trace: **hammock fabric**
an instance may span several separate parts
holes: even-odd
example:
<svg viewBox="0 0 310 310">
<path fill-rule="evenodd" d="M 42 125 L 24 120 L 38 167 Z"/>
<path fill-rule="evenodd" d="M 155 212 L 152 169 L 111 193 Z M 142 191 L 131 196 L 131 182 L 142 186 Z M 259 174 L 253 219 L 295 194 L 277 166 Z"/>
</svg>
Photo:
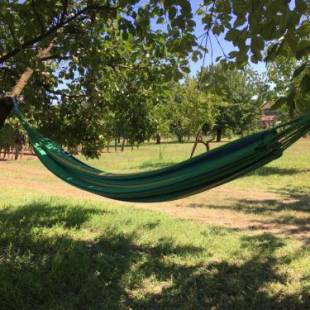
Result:
<svg viewBox="0 0 310 310">
<path fill-rule="evenodd" d="M 210 189 L 235 179 L 266 164 L 275 159 L 279 158 L 284 150 L 304 135 L 310 130 L 310 114 L 276 127 L 240 139 L 190 159 L 169 167 L 153 171 L 128 174 L 114 174 L 98 170 L 83 163 L 65 151 L 53 141 L 39 134 L 37 130 L 31 127 L 20 112 L 15 112 L 29 136 L 33 149 L 40 160 L 50 171 L 63 180 L 78 188 L 116 200 L 138 202 L 155 202 L 172 200 L 184 197 Z"/>
</svg>

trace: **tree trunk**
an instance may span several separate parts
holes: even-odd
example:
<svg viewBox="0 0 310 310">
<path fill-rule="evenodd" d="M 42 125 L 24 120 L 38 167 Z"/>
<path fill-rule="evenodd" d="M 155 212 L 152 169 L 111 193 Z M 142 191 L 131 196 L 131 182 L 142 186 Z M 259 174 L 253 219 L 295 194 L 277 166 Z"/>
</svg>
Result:
<svg viewBox="0 0 310 310">
<path fill-rule="evenodd" d="M 4 98 L 0 98 L 0 130 L 3 126 L 5 121 L 10 114 L 14 104 L 13 99 L 14 98 L 8 97 L 2 97 Z"/>
<path fill-rule="evenodd" d="M 123 139 L 121 148 L 121 152 L 125 151 L 124 150 L 125 141 L 126 141 L 124 137 Z"/>
<path fill-rule="evenodd" d="M 202 129 L 198 130 L 198 131 L 196 135 L 195 142 L 191 153 L 190 158 L 192 158 L 194 154 L 197 147 L 198 143 L 201 143 L 205 145 L 207 153 L 208 152 L 210 151 L 210 144 L 215 138 L 214 136 L 210 139 L 206 141 L 203 140 L 203 133 Z"/>
<path fill-rule="evenodd" d="M 110 150 L 110 142 L 112 141 L 108 140 L 107 143 L 107 151 L 109 154 Z"/>
<path fill-rule="evenodd" d="M 206 145 L 207 152 L 209 152 L 211 147 L 210 148 L 210 143 L 214 141 L 215 137 L 213 135 L 213 137 L 205 142 L 205 147 Z"/>
<path fill-rule="evenodd" d="M 183 136 L 179 134 L 178 136 L 177 134 L 178 143 L 183 143 Z"/>
<path fill-rule="evenodd" d="M 23 90 L 27 84 L 31 77 L 33 73 L 33 70 L 29 67 L 27 67 L 20 77 L 20 78 L 16 84 L 13 88 L 8 94 L 8 96 L 15 97 L 16 97 L 20 96 Z"/>
<path fill-rule="evenodd" d="M 201 131 L 202 131 L 200 128 L 196 134 L 195 141 L 190 157 L 191 158 L 192 158 L 194 154 L 198 144 L 201 140 Z"/>
<path fill-rule="evenodd" d="M 13 107 L 14 100 L 11 98 L 20 96 L 23 90 L 29 81 L 33 73 L 34 72 L 32 68 L 28 67 L 27 67 L 23 73 L 21 75 L 19 79 L 15 85 L 10 92 L 9 92 L 2 98 L 0 98 L 0 128 L 3 126 L 6 119 L 9 115 Z M 40 59 L 48 56 L 50 51 L 53 46 L 53 40 L 52 40 L 49 45 L 48 47 L 39 50 L 37 57 Z"/>
<path fill-rule="evenodd" d="M 156 144 L 161 144 L 161 138 L 160 134 L 157 134 L 156 137 Z"/>
<path fill-rule="evenodd" d="M 7 93 L 5 97 L 1 98 L 0 99 L 0 128 L 2 128 L 7 117 L 9 116 L 12 109 L 14 105 L 13 97 L 17 97 L 20 96 L 24 88 L 28 82 L 33 73 L 32 69 L 28 67 L 22 74 L 20 78 L 16 84 L 11 91 Z"/>
<path fill-rule="evenodd" d="M 216 142 L 221 142 L 222 134 L 222 127 L 217 127 L 216 130 Z"/>
</svg>

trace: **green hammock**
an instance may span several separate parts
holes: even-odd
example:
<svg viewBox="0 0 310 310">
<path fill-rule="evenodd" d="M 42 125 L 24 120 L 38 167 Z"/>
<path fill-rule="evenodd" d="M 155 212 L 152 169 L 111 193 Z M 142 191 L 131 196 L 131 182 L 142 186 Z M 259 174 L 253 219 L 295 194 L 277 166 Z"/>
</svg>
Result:
<svg viewBox="0 0 310 310">
<path fill-rule="evenodd" d="M 281 156 L 283 151 L 310 130 L 310 114 L 284 124 L 240 139 L 190 159 L 169 167 L 153 171 L 128 174 L 114 174 L 98 170 L 85 164 L 66 152 L 53 141 L 39 134 L 35 129 L 31 127 L 20 112 L 15 111 L 23 126 L 27 132 L 34 150 L 41 162 L 55 175 L 72 185 L 90 192 L 121 201 L 144 202 L 154 202 L 171 200 L 191 195 L 221 185 L 256 169 Z"/>
</svg>

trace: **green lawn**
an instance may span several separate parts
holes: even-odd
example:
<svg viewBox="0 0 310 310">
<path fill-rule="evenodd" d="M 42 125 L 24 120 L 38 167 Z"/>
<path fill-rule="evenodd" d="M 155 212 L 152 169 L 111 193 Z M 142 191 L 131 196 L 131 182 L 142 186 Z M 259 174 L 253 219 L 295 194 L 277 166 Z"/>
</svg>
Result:
<svg viewBox="0 0 310 310">
<path fill-rule="evenodd" d="M 225 226 L 216 223 L 209 224 L 194 219 L 186 220 L 157 211 L 140 209 L 140 205 L 116 203 L 76 190 L 58 180 L 47 172 L 37 160 L 23 160 L 16 162 L 0 162 L 0 309 L 306 309 L 310 302 L 310 258 L 309 247 L 310 140 L 303 139 L 285 153 L 282 158 L 247 176 L 226 185 L 222 188 L 176 202 L 158 205 L 160 210 L 191 210 L 195 212 L 232 216 L 268 222 L 280 229 L 282 224 L 300 231 L 287 230 L 283 233 L 273 233 L 272 229 L 259 228 L 255 232 L 250 229 L 237 229 L 232 223 Z M 137 150 L 127 150 L 123 153 L 104 154 L 100 160 L 90 161 L 94 165 L 110 171 L 131 171 L 152 169 L 177 162 L 188 157 L 192 144 L 167 144 L 162 146 L 146 145 Z"/>
</svg>

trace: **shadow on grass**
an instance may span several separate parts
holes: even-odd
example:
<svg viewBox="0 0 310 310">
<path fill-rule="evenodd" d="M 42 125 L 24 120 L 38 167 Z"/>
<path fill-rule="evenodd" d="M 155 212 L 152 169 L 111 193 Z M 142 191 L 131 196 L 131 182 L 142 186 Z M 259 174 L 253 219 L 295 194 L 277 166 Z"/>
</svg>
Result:
<svg viewBox="0 0 310 310">
<path fill-rule="evenodd" d="M 263 176 L 276 175 L 290 175 L 299 173 L 303 172 L 307 172 L 308 171 L 298 169 L 290 168 L 284 168 L 274 167 L 264 166 L 248 174 L 249 175 Z"/>
<path fill-rule="evenodd" d="M 69 237 L 70 233 L 56 233 L 59 225 L 74 231 L 79 228 L 94 215 L 100 215 L 102 211 L 77 207 L 53 206 L 46 204 L 31 204 L 12 210 L 6 209 L 0 213 L 0 297 L 0 309 L 211 309 L 304 309 L 307 296 L 305 291 L 298 296 L 290 295 L 273 296 L 263 289 L 270 283 L 285 283 L 288 279 L 276 273 L 276 264 L 282 263 L 275 259 L 274 252 L 283 246 L 282 240 L 270 235 L 245 237 L 241 238 L 241 248 L 245 251 L 253 251 L 253 255 L 247 259 L 243 258 L 234 263 L 228 261 L 206 262 L 187 264 L 183 263 L 183 258 L 201 253 L 205 249 L 193 246 L 178 246 L 168 239 L 160 239 L 151 245 L 138 243 L 136 233 L 120 233 L 112 224 L 101 236 L 92 241 Z M 158 228 L 159 223 L 155 221 L 148 226 L 144 226 L 144 230 Z M 151 279 L 155 279 L 157 284 L 153 288 Z M 56 228 L 51 234 L 50 227 Z"/>
<path fill-rule="evenodd" d="M 309 217 L 304 217 L 303 214 L 310 212 L 310 198 L 309 194 L 302 190 L 292 187 L 277 191 L 277 193 L 281 195 L 279 199 L 236 199 L 231 203 L 224 205 L 201 204 L 193 203 L 188 205 L 189 207 L 196 208 L 206 208 L 218 210 L 237 211 L 245 214 L 262 215 L 268 216 L 268 217 L 255 220 L 255 222 L 251 228 L 253 230 L 265 230 L 269 228 L 274 228 L 288 235 L 300 237 L 307 245 L 310 241 L 308 240 L 310 229 Z M 284 213 L 287 211 L 296 211 L 293 213 Z"/>
<path fill-rule="evenodd" d="M 270 214 L 274 212 L 288 211 L 289 210 L 305 212 L 310 212 L 310 198 L 309 194 L 305 191 L 296 188 L 290 187 L 292 188 L 283 189 L 280 191 L 275 192 L 280 194 L 279 199 L 236 199 L 233 204 L 229 205 L 219 206 L 221 205 L 199 204 L 195 203 L 189 205 L 189 207 L 198 208 L 209 208 L 229 210 L 239 211 L 239 212 L 255 214 Z"/>
<path fill-rule="evenodd" d="M 24 206 L 12 210 L 10 207 L 0 210 L 0 220 L 3 226 L 5 226 L 9 229 L 14 229 L 14 227 L 18 229 L 17 223 L 21 224 L 21 233 L 35 228 L 44 227 L 48 228 L 57 225 L 61 225 L 66 228 L 79 228 L 84 223 L 93 215 L 107 213 L 108 211 L 99 210 L 97 209 L 83 208 L 82 206 L 72 207 L 67 207 L 65 204 L 61 205 L 54 205 L 46 203 L 38 203 L 34 202 L 34 203 Z"/>
<path fill-rule="evenodd" d="M 157 162 L 147 161 L 142 163 L 136 167 L 135 168 L 143 170 L 154 169 L 158 169 L 167 167 L 176 164 L 175 162 Z"/>
</svg>

